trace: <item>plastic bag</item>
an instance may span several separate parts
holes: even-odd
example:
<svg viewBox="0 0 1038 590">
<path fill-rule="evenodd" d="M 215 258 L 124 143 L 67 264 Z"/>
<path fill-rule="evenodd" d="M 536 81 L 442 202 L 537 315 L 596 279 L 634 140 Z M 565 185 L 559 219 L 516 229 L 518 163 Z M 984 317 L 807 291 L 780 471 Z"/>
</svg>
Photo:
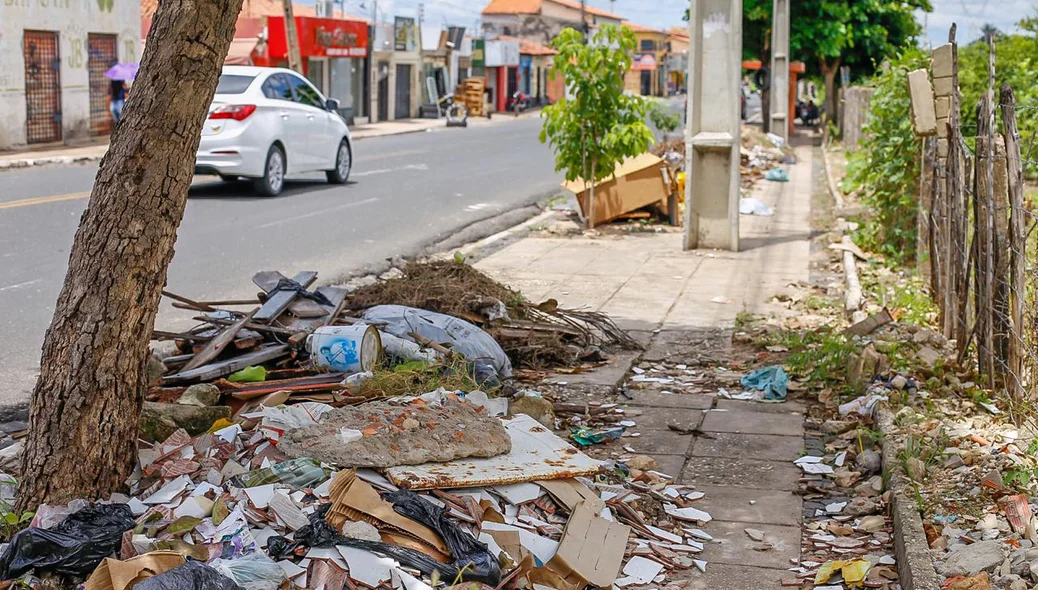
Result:
<svg viewBox="0 0 1038 590">
<path fill-rule="evenodd" d="M 274 483 L 281 483 L 297 489 L 311 487 L 324 481 L 329 478 L 330 470 L 323 469 L 318 461 L 303 457 L 280 462 L 265 468 L 254 470 L 235 477 L 230 480 L 231 485 L 242 488 L 249 488 Z"/>
<path fill-rule="evenodd" d="M 147 579 L 134 585 L 134 590 L 245 590 L 235 582 L 235 581 L 212 568 L 198 561 L 188 561 L 187 563 L 164 573 Z"/>
<path fill-rule="evenodd" d="M 769 216 L 774 216 L 774 210 L 759 199 L 745 197 L 740 199 L 740 214 L 746 215 Z"/>
<path fill-rule="evenodd" d="M 788 391 L 788 376 L 780 366 L 770 366 L 755 370 L 741 379 L 741 385 L 745 387 L 764 392 L 764 400 L 777 401 L 785 401 Z"/>
<path fill-rule="evenodd" d="M 245 590 L 277 590 L 286 578 L 285 571 L 276 563 L 264 554 L 256 552 L 234 560 L 217 559 L 211 562 L 210 566 L 218 572 L 233 580 Z"/>
<path fill-rule="evenodd" d="M 51 529 L 32 527 L 23 530 L 14 535 L 0 559 L 0 579 L 13 579 L 33 569 L 63 575 L 85 576 L 91 573 L 104 558 L 110 556 L 120 547 L 123 532 L 134 527 L 135 523 L 130 507 L 125 504 L 109 504 L 88 507 L 71 514 Z"/>
<path fill-rule="evenodd" d="M 447 315 L 415 308 L 397 305 L 379 305 L 366 310 L 363 315 L 363 319 L 374 324 L 379 324 L 382 331 L 399 338 L 414 340 L 408 334 L 414 332 L 427 339 L 440 344 L 446 345 L 465 356 L 467 360 L 473 363 L 476 370 L 476 380 L 481 383 L 492 382 L 512 376 L 512 367 L 509 359 L 496 340 L 478 327 L 464 320 Z"/>
</svg>

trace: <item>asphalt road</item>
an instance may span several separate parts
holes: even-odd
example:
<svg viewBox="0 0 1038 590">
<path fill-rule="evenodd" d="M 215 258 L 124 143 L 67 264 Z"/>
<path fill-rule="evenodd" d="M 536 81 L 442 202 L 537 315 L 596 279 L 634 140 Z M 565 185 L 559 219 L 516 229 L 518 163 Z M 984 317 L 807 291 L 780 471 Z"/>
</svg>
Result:
<svg viewBox="0 0 1038 590">
<path fill-rule="evenodd" d="M 320 283 L 330 283 L 353 271 L 399 255 L 410 255 L 470 224 L 532 202 L 557 190 L 562 176 L 555 172 L 551 151 L 537 141 L 540 119 L 531 118 L 474 127 L 369 139 L 355 143 L 355 168 L 347 186 L 330 186 L 320 174 L 290 180 L 279 198 L 259 198 L 250 194 L 248 183 L 227 184 L 210 177 L 198 177 L 191 191 L 168 277 L 168 289 L 195 299 L 218 299 L 255 296 L 251 276 L 259 270 L 278 270 L 290 275 L 300 270 L 318 270 Z M 96 173 L 96 164 L 0 172 L 0 329 L 0 407 L 26 402 L 39 368 L 40 349 L 67 266 L 70 247 Z M 155 325 L 184 327 L 187 317 L 164 302 Z"/>
</svg>

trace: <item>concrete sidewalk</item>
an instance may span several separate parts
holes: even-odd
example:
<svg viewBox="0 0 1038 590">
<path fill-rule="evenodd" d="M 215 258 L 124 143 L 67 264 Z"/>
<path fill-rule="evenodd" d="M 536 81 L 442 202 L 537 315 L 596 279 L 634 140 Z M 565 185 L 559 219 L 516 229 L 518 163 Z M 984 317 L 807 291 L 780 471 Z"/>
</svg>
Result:
<svg viewBox="0 0 1038 590">
<path fill-rule="evenodd" d="M 666 580 L 689 579 L 688 589 L 751 590 L 777 588 L 801 553 L 802 500 L 795 492 L 800 473 L 793 463 L 804 447 L 804 407 L 798 403 L 766 404 L 718 399 L 716 381 L 703 388 L 676 383 L 654 387 L 628 380 L 632 364 L 644 371 L 675 371 L 694 380 L 720 373 L 738 381 L 740 370 L 718 367 L 731 349 L 731 331 L 739 312 L 789 314 L 789 310 L 768 302 L 788 285 L 809 278 L 812 147 L 797 148 L 798 164 L 790 167 L 790 183 L 761 182 L 753 194 L 775 209 L 774 217 L 741 216 L 742 252 L 706 251 L 682 252 L 680 233 L 568 238 L 529 236 L 479 261 L 476 266 L 522 292 L 533 301 L 554 297 L 564 306 L 602 310 L 648 345 L 645 353 L 617 354 L 611 366 L 591 372 L 549 377 L 544 391 L 571 392 L 572 399 L 625 402 L 641 436 L 591 448 L 601 459 L 628 454 L 621 447 L 654 457 L 661 470 L 707 494 L 694 506 L 711 514 L 714 520 L 701 528 L 715 538 L 698 557 L 708 562 L 706 573 L 691 570 Z M 743 531 L 749 526 L 764 532 L 772 548 L 766 552 Z M 672 421 L 697 431 L 693 437 L 672 430 Z M 625 397 L 607 397 L 626 381 Z"/>
<path fill-rule="evenodd" d="M 43 165 L 66 164 L 100 160 L 108 150 L 107 140 L 103 142 L 77 146 L 56 146 L 16 152 L 0 152 L 0 169 L 19 168 Z M 405 119 L 358 125 L 350 128 L 352 139 L 359 140 L 437 130 L 446 128 L 445 119 Z M 538 112 L 531 112 L 515 117 L 509 114 L 501 114 L 492 119 L 474 118 L 469 120 L 469 127 L 482 127 L 538 116 Z"/>
</svg>

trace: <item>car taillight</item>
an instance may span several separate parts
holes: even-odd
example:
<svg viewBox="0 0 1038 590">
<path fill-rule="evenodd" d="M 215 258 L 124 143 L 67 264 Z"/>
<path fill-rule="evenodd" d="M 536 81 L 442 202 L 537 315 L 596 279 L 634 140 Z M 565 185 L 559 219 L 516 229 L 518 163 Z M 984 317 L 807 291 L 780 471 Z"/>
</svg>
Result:
<svg viewBox="0 0 1038 590">
<path fill-rule="evenodd" d="M 246 104 L 248 105 L 222 105 L 209 114 L 209 119 L 233 119 L 238 121 L 242 121 L 251 115 L 256 109 L 256 105 Z"/>
</svg>

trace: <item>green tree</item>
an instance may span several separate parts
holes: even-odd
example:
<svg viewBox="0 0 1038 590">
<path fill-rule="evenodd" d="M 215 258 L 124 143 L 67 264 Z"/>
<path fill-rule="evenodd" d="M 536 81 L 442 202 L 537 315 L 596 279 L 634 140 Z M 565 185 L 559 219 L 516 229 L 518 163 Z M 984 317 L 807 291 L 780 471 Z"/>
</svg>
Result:
<svg viewBox="0 0 1038 590">
<path fill-rule="evenodd" d="M 641 97 L 624 93 L 624 75 L 629 71 L 636 46 L 635 36 L 629 28 L 603 24 L 588 44 L 581 33 L 571 28 L 564 29 L 552 42 L 558 53 L 554 59 L 554 71 L 567 82 L 567 97 L 544 109 L 544 122 L 540 135 L 540 142 L 550 144 L 556 156 L 556 170 L 565 171 L 566 180 L 573 181 L 582 178 L 586 187 L 591 186 L 586 214 L 590 228 L 594 222 L 594 185 L 613 174 L 616 165 L 625 158 L 644 153 L 653 140 L 653 135 L 645 120 L 648 102 Z"/>
</svg>

